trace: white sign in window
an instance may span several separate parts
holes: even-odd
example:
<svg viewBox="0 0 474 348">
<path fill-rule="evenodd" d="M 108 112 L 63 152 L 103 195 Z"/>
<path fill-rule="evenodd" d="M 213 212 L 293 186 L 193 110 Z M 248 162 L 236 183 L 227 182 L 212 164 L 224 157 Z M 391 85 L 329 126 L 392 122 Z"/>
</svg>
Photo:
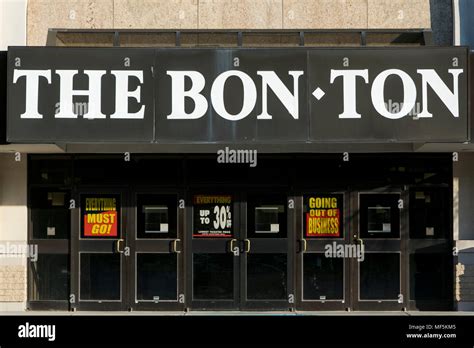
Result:
<svg viewBox="0 0 474 348">
<path fill-rule="evenodd" d="M 378 206 L 376 207 L 368 207 L 368 233 L 391 233 L 391 207 L 382 207 Z"/>
<path fill-rule="evenodd" d="M 278 218 L 279 213 L 283 212 L 283 206 L 261 206 L 255 208 L 255 233 L 275 233 L 275 234 L 280 232 L 280 226 Z"/>
<path fill-rule="evenodd" d="M 145 233 L 168 233 L 169 231 L 168 210 L 168 206 L 143 206 L 143 212 L 145 216 Z"/>
</svg>

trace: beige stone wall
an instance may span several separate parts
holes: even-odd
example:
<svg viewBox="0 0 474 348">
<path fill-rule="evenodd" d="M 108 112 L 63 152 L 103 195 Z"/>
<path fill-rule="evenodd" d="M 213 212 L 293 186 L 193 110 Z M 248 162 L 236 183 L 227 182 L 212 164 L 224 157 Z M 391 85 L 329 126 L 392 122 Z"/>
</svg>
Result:
<svg viewBox="0 0 474 348">
<path fill-rule="evenodd" d="M 26 297 L 26 254 L 10 254 L 3 252 L 20 247 L 25 246 L 27 241 L 27 160 L 26 155 L 22 156 L 21 161 L 17 162 L 13 153 L 0 154 L 0 243 L 2 247 L 0 250 L 0 310 L 22 309 L 25 305 Z M 14 307 L 5 305 L 14 303 L 18 304 Z"/>
<path fill-rule="evenodd" d="M 429 0 L 28 0 L 27 37 L 28 45 L 45 45 L 48 28 L 80 28 L 99 29 L 103 28 L 184 29 L 283 29 L 296 28 L 300 29 L 389 28 L 430 28 L 430 9 Z"/>
<path fill-rule="evenodd" d="M 26 302 L 26 267 L 23 265 L 0 265 L 0 302 Z M 1 305 L 0 310 L 1 312 Z"/>
<path fill-rule="evenodd" d="M 474 303 L 474 264 L 467 264 L 459 263 L 456 264 L 455 287 L 455 299 L 457 303 L 460 310 L 467 310 L 472 311 L 473 307 L 472 303 Z"/>
</svg>

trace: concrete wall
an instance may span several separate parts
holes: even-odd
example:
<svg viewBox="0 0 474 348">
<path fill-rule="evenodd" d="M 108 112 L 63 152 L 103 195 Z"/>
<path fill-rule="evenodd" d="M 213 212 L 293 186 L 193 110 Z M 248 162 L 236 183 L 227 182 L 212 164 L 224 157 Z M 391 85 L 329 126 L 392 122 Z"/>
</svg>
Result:
<svg viewBox="0 0 474 348">
<path fill-rule="evenodd" d="M 20 162 L 16 162 L 13 154 L 0 154 L 0 311 L 5 310 L 22 310 L 25 308 L 26 294 L 26 255 L 19 248 L 27 244 L 27 160 L 25 154 Z"/>
<path fill-rule="evenodd" d="M 26 45 L 26 16 L 27 0 L 0 0 L 0 50 L 6 50 L 8 46 L 21 45 Z"/>
<path fill-rule="evenodd" d="M 352 28 L 431 28 L 430 0 L 28 0 L 28 22 L 27 39 L 28 45 L 45 45 L 48 28 L 84 28 L 99 29 L 103 28 L 204 29 L 224 29 L 228 28 L 245 29 L 276 29 L 289 28 L 322 29 L 333 28 L 337 29 Z"/>
</svg>

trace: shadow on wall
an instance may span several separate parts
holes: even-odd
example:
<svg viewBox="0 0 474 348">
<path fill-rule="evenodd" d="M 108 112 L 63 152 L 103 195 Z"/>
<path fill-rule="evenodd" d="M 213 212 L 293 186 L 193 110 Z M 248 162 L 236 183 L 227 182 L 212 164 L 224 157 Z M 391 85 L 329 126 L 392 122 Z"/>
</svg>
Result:
<svg viewBox="0 0 474 348">
<path fill-rule="evenodd" d="M 453 45 L 453 11 L 452 0 L 430 0 L 430 5 L 431 23 L 433 34 L 433 41 L 435 45 L 442 46 L 449 46 Z"/>
<path fill-rule="evenodd" d="M 27 190 L 27 159 L 26 154 L 22 155 L 22 160 L 17 162 L 13 153 L 0 153 L 0 208 L 7 208 L 17 206 L 26 206 Z"/>
<path fill-rule="evenodd" d="M 453 175 L 459 179 L 459 190 L 457 199 L 458 199 L 457 203 L 458 211 L 453 212 L 455 215 L 457 212 L 459 219 L 459 240 L 474 240 L 474 216 L 472 212 L 474 208 L 474 179 L 472 175 L 474 168 L 474 153 L 461 153 L 459 160 L 453 167 Z"/>
<path fill-rule="evenodd" d="M 6 143 L 6 90 L 7 80 L 6 76 L 7 70 L 7 51 L 0 51 L 0 145 Z"/>
</svg>

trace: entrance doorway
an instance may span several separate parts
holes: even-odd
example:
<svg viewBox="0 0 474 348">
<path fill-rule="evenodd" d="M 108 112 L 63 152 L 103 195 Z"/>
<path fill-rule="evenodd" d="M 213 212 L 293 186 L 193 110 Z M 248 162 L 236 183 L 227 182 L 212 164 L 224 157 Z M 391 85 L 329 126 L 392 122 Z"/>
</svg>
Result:
<svg viewBox="0 0 474 348">
<path fill-rule="evenodd" d="M 247 193 L 200 191 L 189 197 L 192 204 L 189 214 L 188 245 L 192 246 L 188 249 L 188 293 L 192 294 L 191 308 L 204 310 L 209 309 L 254 310 L 287 310 L 292 307 L 293 265 L 289 241 L 294 232 L 288 221 L 287 198 L 286 194 L 271 194 L 263 192 L 251 192 Z"/>
<path fill-rule="evenodd" d="M 118 188 L 105 190 L 97 189 L 80 190 L 77 194 L 77 200 L 80 204 L 73 217 L 75 234 L 72 243 L 72 268 L 76 276 L 72 280 L 72 307 L 79 310 L 183 310 L 185 305 L 184 296 L 182 245 L 182 224 L 184 215 L 178 208 L 178 194 L 169 192 L 132 191 Z"/>
<path fill-rule="evenodd" d="M 406 267 L 402 266 L 406 263 L 405 247 L 407 210 L 403 204 L 407 193 L 401 190 L 383 189 L 366 191 L 322 191 L 309 194 L 304 192 L 299 198 L 299 207 L 297 223 L 299 246 L 296 256 L 297 262 L 297 285 L 299 289 L 297 299 L 297 308 L 309 310 L 401 310 L 406 307 Z"/>
</svg>

